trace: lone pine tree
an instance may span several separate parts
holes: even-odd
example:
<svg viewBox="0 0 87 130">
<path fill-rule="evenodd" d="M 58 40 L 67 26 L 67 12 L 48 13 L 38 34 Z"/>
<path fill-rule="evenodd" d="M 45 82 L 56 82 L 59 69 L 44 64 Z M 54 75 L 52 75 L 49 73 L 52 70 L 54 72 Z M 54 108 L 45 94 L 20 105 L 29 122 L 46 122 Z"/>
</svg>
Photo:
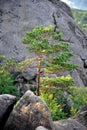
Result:
<svg viewBox="0 0 87 130">
<path fill-rule="evenodd" d="M 54 32 L 54 27 L 52 26 L 45 27 L 41 26 L 36 26 L 32 31 L 28 32 L 26 32 L 26 34 L 24 38 L 23 39 L 23 43 L 27 44 L 28 45 L 27 48 L 30 51 L 35 53 L 37 58 L 38 63 L 37 65 L 32 67 L 32 68 L 35 67 L 37 68 L 37 74 L 38 78 L 37 83 L 38 81 L 37 90 L 37 95 L 40 95 L 40 81 L 41 73 L 40 75 L 41 69 L 42 68 L 44 68 L 45 71 L 50 74 L 55 73 L 59 73 L 66 70 L 70 70 L 69 71 L 75 68 L 76 66 L 75 64 L 71 63 L 70 63 L 69 59 L 74 55 L 70 52 L 69 51 L 69 43 L 65 42 L 62 42 L 61 37 L 62 39 L 62 34 L 60 33 Z"/>
</svg>

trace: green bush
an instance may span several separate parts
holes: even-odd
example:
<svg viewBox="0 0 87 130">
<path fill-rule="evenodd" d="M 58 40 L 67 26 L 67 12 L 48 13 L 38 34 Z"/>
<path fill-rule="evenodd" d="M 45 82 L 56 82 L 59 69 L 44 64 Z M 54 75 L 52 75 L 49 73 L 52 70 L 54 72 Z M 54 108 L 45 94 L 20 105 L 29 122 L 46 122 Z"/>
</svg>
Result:
<svg viewBox="0 0 87 130">
<path fill-rule="evenodd" d="M 15 62 L 14 61 L 12 58 L 8 59 L 7 60 L 4 56 L 0 56 L 0 59 L 2 63 L 0 65 L 0 94 L 11 94 L 17 96 L 18 96 L 18 91 L 16 86 L 14 86 L 14 79 L 13 74 L 10 73 L 10 69 L 9 68 L 13 65 L 14 65 Z"/>
<path fill-rule="evenodd" d="M 86 29 L 87 31 L 87 10 L 83 10 L 75 9 L 76 8 L 72 9 L 73 16 L 75 21 L 79 26 L 79 27 L 85 31 Z"/>
<path fill-rule="evenodd" d="M 18 96 L 18 91 L 16 85 L 15 87 L 13 83 L 14 81 L 13 77 L 8 73 L 8 74 L 3 73 L 5 74 L 0 75 L 0 94 L 11 94 L 17 96 Z"/>
<path fill-rule="evenodd" d="M 87 88 L 83 88 L 85 89 L 78 87 L 72 86 L 65 88 L 61 88 L 60 86 L 60 88 L 45 86 L 45 88 L 41 88 L 44 90 L 42 92 L 41 90 L 41 95 L 42 99 L 44 99 L 48 106 L 51 112 L 53 120 L 58 120 L 66 118 L 72 116 L 74 116 L 79 109 L 83 106 L 87 104 Z M 65 110 L 64 112 L 64 107 L 66 104 L 66 98 L 64 94 L 66 91 L 67 93 L 67 100 L 68 100 L 70 104 L 69 103 L 70 107 L 70 111 L 68 114 Z"/>
<path fill-rule="evenodd" d="M 54 88 L 52 91 L 48 91 L 46 88 L 46 91 L 41 91 L 41 95 L 42 99 L 44 99 L 48 106 L 50 110 L 53 120 L 58 120 L 66 118 L 66 116 L 67 114 L 63 112 L 63 110 L 61 104 L 63 102 L 59 103 L 58 102 L 59 98 L 58 100 L 58 94 L 57 97 L 54 95 Z"/>
<path fill-rule="evenodd" d="M 69 89 L 67 91 L 70 99 L 73 101 L 73 105 L 71 107 L 71 115 L 75 115 L 76 112 L 83 106 L 87 104 L 87 88 L 75 87 L 71 87 L 73 86 L 69 87 Z"/>
</svg>

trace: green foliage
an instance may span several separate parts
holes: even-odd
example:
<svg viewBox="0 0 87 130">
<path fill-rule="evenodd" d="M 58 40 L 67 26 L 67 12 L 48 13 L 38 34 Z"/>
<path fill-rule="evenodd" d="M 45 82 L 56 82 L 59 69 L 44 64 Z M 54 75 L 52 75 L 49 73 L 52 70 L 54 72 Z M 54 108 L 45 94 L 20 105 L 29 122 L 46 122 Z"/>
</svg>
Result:
<svg viewBox="0 0 87 130">
<path fill-rule="evenodd" d="M 64 92 L 67 88 L 67 86 L 75 84 L 74 83 L 74 82 L 71 76 L 69 75 L 68 74 L 65 78 L 64 76 L 53 78 L 46 78 L 48 77 L 41 78 L 41 91 L 42 89 L 41 94 L 41 96 L 45 101 L 50 109 L 53 120 L 58 120 L 63 119 L 67 117 L 67 112 L 66 114 L 63 110 L 63 107 L 61 106 L 64 106 L 65 97 L 64 96 Z"/>
<path fill-rule="evenodd" d="M 1 56 L 0 57 L 2 57 L 1 60 L 2 62 L 3 60 L 3 64 L 0 64 L 0 94 L 12 94 L 18 96 L 18 91 L 16 87 L 15 85 L 14 87 L 14 79 L 12 74 L 9 74 L 11 73 L 9 72 L 14 70 L 10 70 L 10 66 L 11 67 L 15 64 L 15 60 L 14 62 L 13 58 L 7 59 L 3 56 Z"/>
<path fill-rule="evenodd" d="M 53 34 L 54 39 L 56 39 L 57 41 L 57 39 L 61 40 L 62 36 L 62 33 L 57 34 L 55 31 Z"/>
<path fill-rule="evenodd" d="M 0 73 L 0 94 L 10 94 L 18 96 L 17 91 L 16 85 L 15 87 L 13 84 L 13 80 L 14 81 L 12 76 L 8 73 L 5 74 L 4 72 L 2 75 Z"/>
<path fill-rule="evenodd" d="M 4 55 L 0 55 L 0 62 L 6 58 Z"/>
<path fill-rule="evenodd" d="M 76 22 L 83 30 L 87 30 L 87 11 L 86 10 L 72 9 L 72 11 L 74 18 Z"/>
<path fill-rule="evenodd" d="M 66 87 L 58 87 L 47 85 L 43 88 L 44 87 L 40 88 L 44 91 L 41 91 L 41 96 L 46 102 L 49 107 L 49 109 L 50 109 L 53 120 L 58 120 L 66 118 L 72 116 L 74 116 L 79 109 L 83 106 L 87 104 L 87 88 L 83 88 L 85 89 L 78 87 L 74 86 Z M 65 110 L 64 112 L 64 107 L 66 104 L 66 98 L 68 102 L 71 107 L 70 106 L 70 111 L 68 114 Z M 64 94 L 66 91 L 68 95 L 67 99 L 66 96 Z"/>
<path fill-rule="evenodd" d="M 31 66 L 32 62 L 37 59 L 36 56 L 35 58 L 25 59 L 25 60 L 18 63 L 17 62 L 17 66 L 16 70 L 17 72 L 21 72 L 23 70 L 30 67 L 28 66 Z"/>
<path fill-rule="evenodd" d="M 1 74 L 8 72 L 6 73 L 13 71 L 14 71 L 15 68 L 14 68 L 16 65 L 16 63 L 13 58 L 9 58 L 8 60 L 5 56 L 0 56 L 1 61 L 0 68 L 0 73 L 3 73 Z M 2 58 L 1 59 L 1 57 L 2 57 Z M 13 70 L 12 71 L 12 69 L 13 69 Z"/>
<path fill-rule="evenodd" d="M 73 87 L 71 87 L 73 86 L 69 87 L 68 91 L 67 89 L 69 96 L 69 97 L 74 103 L 71 108 L 71 114 L 74 115 L 75 115 L 76 112 L 83 106 L 87 104 L 87 88 Z"/>
<path fill-rule="evenodd" d="M 47 69 L 51 71 L 51 72 L 53 71 L 62 69 L 65 70 L 71 70 L 77 67 L 76 66 L 76 65 L 69 62 L 69 59 L 74 55 L 70 52 L 69 51 L 69 43 L 65 42 L 61 42 L 59 43 L 60 39 L 61 40 L 62 35 L 63 34 L 54 32 L 54 27 L 52 26 L 45 27 L 41 26 L 42 27 L 35 27 L 31 32 L 27 32 L 25 37 L 22 39 L 23 43 L 28 44 L 27 48 L 31 51 L 36 53 L 38 57 L 38 60 L 41 62 L 45 61 L 44 64 L 46 68 L 47 71 Z M 50 43 L 52 42 L 51 40 L 53 39 L 58 42 L 56 43 Z M 56 52 L 56 56 L 55 54 Z"/>
<path fill-rule="evenodd" d="M 60 104 L 58 104 L 58 100 L 55 95 L 55 97 L 54 98 L 54 94 L 46 89 L 48 91 L 46 92 L 47 91 L 42 91 L 41 93 L 41 97 L 44 99 L 48 106 L 50 110 L 53 120 L 58 120 L 66 118 L 66 113 L 64 113 L 62 108 Z M 54 89 L 53 90 L 54 92 Z M 58 97 L 58 96 L 57 95 L 57 97 Z"/>
<path fill-rule="evenodd" d="M 44 67 L 45 68 L 45 72 L 52 73 L 58 73 L 61 69 L 61 71 L 70 70 L 68 71 L 72 70 L 78 66 L 72 63 L 70 63 L 69 59 L 74 55 L 70 52 L 69 51 L 69 43 L 65 42 L 61 42 L 62 33 L 61 35 L 61 33 L 54 32 L 54 27 L 52 26 L 45 27 L 41 26 L 40 27 L 36 27 L 30 32 L 26 32 L 26 36 L 22 39 L 23 43 L 28 44 L 27 48 L 32 52 L 35 52 L 38 58 L 37 57 L 38 62 L 37 66 L 38 70 L 37 75 L 38 73 L 38 87 L 36 87 L 39 88 L 40 84 L 40 71 L 41 67 Z M 52 43 L 53 39 L 55 42 L 56 43 Z M 39 93 L 39 89 L 38 89 L 38 93 Z"/>
<path fill-rule="evenodd" d="M 67 89 L 67 86 L 72 85 L 73 85 L 74 81 L 73 80 L 69 75 L 65 77 L 63 76 L 54 78 L 50 78 L 46 77 L 40 78 L 40 71 L 42 67 L 46 68 L 44 69 L 46 73 L 59 73 L 66 70 L 70 71 L 77 67 L 77 65 L 70 63 L 69 59 L 74 55 L 70 52 L 69 51 L 69 43 L 63 42 L 61 42 L 61 39 L 62 35 L 63 34 L 54 32 L 54 27 L 52 26 L 45 27 L 41 26 L 42 27 L 35 27 L 31 32 L 27 32 L 25 38 L 23 38 L 23 43 L 28 44 L 27 48 L 32 52 L 35 52 L 37 56 L 38 64 L 36 65 L 38 69 L 38 74 L 37 72 L 38 78 L 38 88 L 37 95 L 39 95 L 39 85 L 41 88 L 41 97 L 45 100 L 47 104 L 50 109 L 53 119 L 53 120 L 57 120 L 68 117 L 67 116 L 67 113 L 64 112 L 62 106 L 65 105 L 64 102 L 65 99 L 64 94 L 65 89 Z M 51 43 L 54 39 L 55 43 Z M 58 88 L 62 87 L 61 88 L 61 89 Z"/>
<path fill-rule="evenodd" d="M 41 55 L 45 54 L 44 55 L 53 53 L 54 52 L 55 52 L 55 47 L 56 47 L 59 49 L 57 50 L 56 51 L 60 51 L 60 48 L 61 50 L 66 48 L 67 47 L 68 47 L 67 43 L 65 46 L 62 42 L 62 45 L 56 45 L 59 43 L 55 44 L 50 44 L 50 38 L 54 37 L 53 38 L 53 39 L 58 40 L 58 39 L 60 40 L 62 35 L 63 34 L 54 32 L 54 28 L 53 26 L 43 27 L 44 26 L 38 27 L 39 26 L 35 27 L 31 32 L 26 32 L 26 34 L 25 38 L 22 39 L 22 42 L 26 44 L 30 44 L 29 45 L 27 48 L 30 50 L 28 51 L 34 52 L 39 55 L 39 54 Z"/>
<path fill-rule="evenodd" d="M 49 63 L 51 63 L 47 66 L 46 70 L 47 69 L 51 71 L 65 70 L 70 70 L 68 71 L 72 70 L 77 67 L 77 65 L 69 62 L 68 60 L 71 59 L 69 58 L 73 56 L 73 54 L 69 52 L 64 52 L 62 53 L 61 53 L 52 58 L 51 57 L 51 61 L 49 58 Z"/>
<path fill-rule="evenodd" d="M 41 86 L 45 86 L 44 87 L 48 85 L 51 86 L 55 86 L 56 87 L 60 86 L 64 87 L 62 86 L 66 87 L 74 84 L 74 82 L 73 78 L 69 75 L 68 75 L 65 77 L 63 76 L 52 78 L 45 77 L 41 78 Z"/>
</svg>

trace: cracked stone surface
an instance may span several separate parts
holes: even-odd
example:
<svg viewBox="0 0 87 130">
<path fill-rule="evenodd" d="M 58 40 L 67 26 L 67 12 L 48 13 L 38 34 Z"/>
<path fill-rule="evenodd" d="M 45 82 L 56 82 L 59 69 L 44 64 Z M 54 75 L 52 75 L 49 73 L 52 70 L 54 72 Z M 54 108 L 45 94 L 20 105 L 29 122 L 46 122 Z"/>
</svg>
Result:
<svg viewBox="0 0 87 130">
<path fill-rule="evenodd" d="M 4 128 L 4 130 L 87 130 L 87 106 L 86 106 L 79 111 L 76 117 L 53 122 L 51 116 L 49 109 L 46 104 L 40 97 L 33 94 L 33 92 L 29 91 L 27 91 L 21 98 L 16 105 L 9 117 Z"/>
<path fill-rule="evenodd" d="M 75 84 L 78 86 L 84 87 L 85 85 L 87 86 L 86 80 L 87 74 L 85 74 L 83 78 L 83 76 L 81 76 L 83 71 L 87 70 L 87 67 L 85 66 L 84 68 L 84 62 L 86 65 L 87 58 L 87 38 L 85 34 L 80 29 L 76 24 L 73 19 L 71 11 L 69 7 L 64 3 L 60 1 L 56 0 L 11 0 L 0 0 L 0 55 L 4 54 L 5 55 L 8 57 L 13 57 L 17 60 L 20 61 L 24 59 L 35 55 L 31 53 L 26 50 L 26 45 L 22 44 L 22 42 L 21 40 L 25 34 L 26 31 L 30 31 L 32 30 L 34 26 L 41 25 L 47 26 L 50 25 L 55 25 L 55 31 L 60 31 L 63 33 L 63 37 L 62 40 L 65 41 L 70 42 L 70 51 L 74 52 L 75 56 L 75 59 L 73 56 L 72 60 L 75 63 L 79 65 L 79 69 L 77 71 L 77 76 L 76 78 L 75 73 L 71 75 L 73 75 L 75 79 L 75 80 L 79 79 L 79 81 L 75 81 Z M 81 82 L 78 82 L 80 81 L 81 79 Z"/>
<path fill-rule="evenodd" d="M 13 110 L 5 126 L 4 130 L 29 130 L 27 129 L 31 130 L 35 130 L 38 126 L 42 125 L 41 126 L 47 127 L 46 128 L 51 130 L 55 130 L 54 127 L 53 123 L 49 109 L 46 104 L 40 97 L 33 94 L 33 92 L 29 91 L 28 90 L 18 102 L 16 106 Z"/>
<path fill-rule="evenodd" d="M 3 128 L 12 110 L 16 101 L 16 97 L 8 94 L 3 94 L 1 95 L 0 96 L 0 129 L 3 130 Z"/>
</svg>

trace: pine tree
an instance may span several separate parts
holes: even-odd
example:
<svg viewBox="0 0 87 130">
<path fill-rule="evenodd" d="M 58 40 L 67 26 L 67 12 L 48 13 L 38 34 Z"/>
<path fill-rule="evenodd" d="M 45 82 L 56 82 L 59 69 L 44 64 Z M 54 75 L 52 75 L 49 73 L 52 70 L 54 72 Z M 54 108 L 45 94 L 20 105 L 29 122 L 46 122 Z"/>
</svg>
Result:
<svg viewBox="0 0 87 130">
<path fill-rule="evenodd" d="M 38 80 L 37 91 L 37 95 L 40 95 L 40 81 L 41 73 L 40 75 L 41 69 L 41 68 L 45 68 L 44 69 L 45 72 L 50 74 L 55 73 L 59 73 L 63 71 L 67 70 L 69 71 L 74 69 L 77 65 L 74 64 L 69 62 L 70 57 L 74 56 L 73 55 L 70 51 L 69 53 L 69 43 L 65 42 L 62 42 L 61 37 L 62 39 L 62 34 L 60 33 L 54 32 L 54 27 L 52 26 L 45 27 L 41 26 L 39 26 L 35 27 L 32 31 L 28 32 L 26 32 L 26 34 L 24 38 L 23 39 L 23 43 L 27 44 L 28 45 L 27 48 L 30 51 L 35 53 L 37 58 L 38 63 L 37 65 L 32 67 L 32 68 L 35 67 L 39 70 L 37 70 Z"/>
</svg>

